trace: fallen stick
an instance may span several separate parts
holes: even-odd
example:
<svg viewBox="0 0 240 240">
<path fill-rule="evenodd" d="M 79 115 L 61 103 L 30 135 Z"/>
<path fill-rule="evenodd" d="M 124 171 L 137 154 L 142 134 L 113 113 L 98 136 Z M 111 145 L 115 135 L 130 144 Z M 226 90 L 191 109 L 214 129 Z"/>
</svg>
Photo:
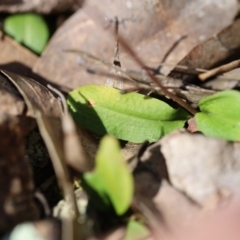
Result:
<svg viewBox="0 0 240 240">
<path fill-rule="evenodd" d="M 208 71 L 204 73 L 199 74 L 198 77 L 201 81 L 204 81 L 210 78 L 211 77 L 224 73 L 228 72 L 239 67 L 240 67 L 240 60 L 236 60 L 234 61 L 233 61 L 229 63 L 213 69 Z"/>
</svg>

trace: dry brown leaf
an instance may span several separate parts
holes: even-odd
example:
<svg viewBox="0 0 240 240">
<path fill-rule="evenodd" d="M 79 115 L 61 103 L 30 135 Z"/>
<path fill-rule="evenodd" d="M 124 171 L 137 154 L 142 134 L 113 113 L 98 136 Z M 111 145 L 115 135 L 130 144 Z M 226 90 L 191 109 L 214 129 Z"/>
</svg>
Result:
<svg viewBox="0 0 240 240">
<path fill-rule="evenodd" d="M 211 240 L 215 239 L 222 240 L 229 239 L 233 240 L 237 240 L 240 238 L 239 223 L 240 208 L 239 203 L 239 196 L 234 198 L 230 203 L 223 207 L 217 209 L 212 215 L 207 218 L 205 218 L 199 224 L 194 226 L 190 228 L 188 227 L 184 229 L 179 233 L 175 235 L 171 234 L 165 239 L 172 240 Z"/>
<path fill-rule="evenodd" d="M 0 50 L 1 54 L 0 63 L 0 68 L 4 70 L 10 71 L 15 73 L 27 76 L 30 74 L 32 68 L 36 62 L 38 58 L 38 57 L 29 50 L 25 48 L 16 42 L 16 41 L 5 35 L 3 36 L 5 37 L 0 38 Z M 0 30 L 0 35 L 2 36 L 3 34 Z"/>
<path fill-rule="evenodd" d="M 8 81 L 6 77 L 2 75 L 0 75 L 0 113 L 2 114 L 17 115 L 23 115 L 26 107 L 25 103 L 23 99 L 12 83 Z"/>
<path fill-rule="evenodd" d="M 153 201 L 159 211 L 162 215 L 165 223 L 172 231 L 179 231 L 179 230 L 197 223 L 202 216 L 202 210 L 199 205 L 198 205 L 192 201 L 182 193 L 169 184 L 166 180 L 163 180 L 159 189 L 156 195 L 154 196 Z"/>
<path fill-rule="evenodd" d="M 18 117 L 19 124 L 21 127 L 25 135 L 27 134 L 37 126 L 36 122 L 34 118 L 29 117 L 28 113 L 29 113 L 26 108 L 26 105 L 22 97 L 19 93 L 16 88 L 7 78 L 7 77 L 0 73 L 0 114 L 4 114 Z"/>
<path fill-rule="evenodd" d="M 230 24 L 236 13 L 237 0 L 232 0 L 227 2 L 218 0 L 204 1 L 197 0 L 193 1 L 186 0 L 169 2 L 170 1 L 140 1 L 134 0 L 113 2 L 109 0 L 102 1 L 100 5 L 97 0 L 87 1 L 87 3 L 83 10 L 78 11 L 59 29 L 50 42 L 44 53 L 34 67 L 34 72 L 51 81 L 73 88 L 86 84 L 104 84 L 106 79 L 90 75 L 80 68 L 78 63 L 79 59 L 77 56 L 65 53 L 63 50 L 68 49 L 80 49 L 90 53 L 104 60 L 109 61 L 113 59 L 115 43 L 114 38 L 108 31 L 102 29 L 101 24 L 90 18 L 87 12 L 93 12 L 96 8 L 106 17 L 105 22 L 106 28 L 113 29 L 114 26 L 113 21 L 115 17 L 118 17 L 120 24 L 119 32 L 132 45 L 137 52 L 149 66 L 157 68 L 162 61 L 166 53 L 177 40 L 187 34 L 187 36 L 172 53 L 168 60 L 174 63 L 178 62 L 188 52 L 201 41 L 211 36 Z M 136 64 L 126 55 L 122 54 L 120 48 L 120 59 L 123 67 L 132 68 L 136 68 Z M 217 20 L 221 17 L 221 21 Z"/>
<path fill-rule="evenodd" d="M 24 135 L 26 134 L 26 130 L 31 125 L 31 121 L 24 120 L 19 118 L 0 114 L 0 135 L 2 136 L 0 142 L 0 187 L 1 191 L 0 198 L 0 230 L 1 234 L 15 226 L 15 225 L 24 221 L 29 221 L 39 219 L 40 213 L 38 208 L 34 199 L 34 188 L 31 169 L 25 157 L 25 150 Z"/>
<path fill-rule="evenodd" d="M 240 47 L 240 35 L 239 37 L 240 18 L 233 23 L 228 27 L 227 27 L 215 36 L 205 41 L 199 45 L 194 48 L 191 52 L 178 63 L 178 65 L 183 65 L 187 66 L 191 70 L 198 68 L 205 69 L 211 69 L 219 63 L 228 58 L 235 53 Z M 193 75 L 184 73 L 185 72 L 179 73 L 177 69 L 176 67 L 169 76 L 178 78 L 189 81 L 197 77 Z"/>
<path fill-rule="evenodd" d="M 8 80 L 13 83 L 18 90 L 19 92 L 22 96 L 27 105 L 31 115 L 32 116 L 36 117 L 35 115 L 37 111 L 41 111 L 44 115 L 54 117 L 60 117 L 62 113 L 62 109 L 59 100 L 56 99 L 50 91 L 50 90 L 45 87 L 36 81 L 30 78 L 23 77 L 19 75 L 14 74 L 10 72 L 5 71 L 1 71 L 2 74 L 7 77 Z"/>
<path fill-rule="evenodd" d="M 60 12 L 65 11 L 71 8 L 74 2 L 75 1 L 65 0 L 38 0 L 40 1 L 27 0 L 21 1 L 23 0 L 10 0 L 12 1 L 6 0 L 1 0 L 0 5 L 0 11 L 7 12 L 20 12 L 33 11 L 46 14 L 52 12 Z M 76 0 L 80 3 L 79 4 L 83 1 L 80 0 Z"/>
<path fill-rule="evenodd" d="M 230 142 L 223 140 L 204 136 L 200 134 L 192 134 L 182 131 L 176 131 L 160 139 L 161 152 L 165 158 L 170 181 L 174 187 L 187 195 L 191 199 L 204 208 L 215 208 L 220 203 L 232 195 L 239 194 L 239 189 L 240 180 L 239 176 L 240 166 L 239 158 L 240 160 L 239 142 Z"/>
<path fill-rule="evenodd" d="M 162 220 L 171 231 L 176 231 L 192 224 L 198 221 L 201 213 L 201 208 L 187 197 L 183 194 L 173 187 L 167 182 L 169 178 L 166 163 L 164 157 L 161 152 L 161 147 L 159 142 L 149 146 L 140 157 L 140 165 L 136 169 L 134 173 L 135 187 L 135 193 L 146 198 L 151 199 L 162 216 Z M 159 227 L 161 224 L 159 222 Z"/>
<path fill-rule="evenodd" d="M 79 213 L 76 205 L 71 178 L 65 160 L 63 145 L 62 131 L 61 120 L 63 112 L 59 101 L 54 97 L 50 91 L 42 85 L 32 79 L 23 77 L 6 71 L 1 71 L 16 87 L 24 99 L 32 115 L 36 118 L 40 132 L 44 140 L 53 164 L 54 168 L 58 181 L 60 187 L 62 188 L 65 199 L 67 199 L 71 209 L 71 219 L 67 220 L 63 224 L 63 239 L 76 239 L 76 237 L 73 233 L 75 230 L 77 234 L 80 234 L 76 226 Z"/>
<path fill-rule="evenodd" d="M 94 166 L 94 159 L 91 154 L 87 151 L 85 151 L 85 145 L 87 149 L 94 150 L 94 154 L 96 145 L 94 141 L 93 141 L 87 136 L 85 134 L 86 130 L 78 128 L 78 133 L 77 128 L 68 110 L 67 104 L 63 94 L 56 89 L 51 86 L 48 86 L 51 90 L 55 92 L 61 99 L 63 106 L 64 110 L 64 114 L 61 115 L 63 146 L 63 150 L 66 162 L 74 169 L 81 173 L 92 170 Z"/>
</svg>

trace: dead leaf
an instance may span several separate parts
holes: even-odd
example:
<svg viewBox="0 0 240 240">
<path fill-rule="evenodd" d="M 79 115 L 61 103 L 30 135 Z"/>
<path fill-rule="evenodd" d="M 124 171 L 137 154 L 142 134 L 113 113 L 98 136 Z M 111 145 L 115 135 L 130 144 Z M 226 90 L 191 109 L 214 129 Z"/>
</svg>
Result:
<svg viewBox="0 0 240 240">
<path fill-rule="evenodd" d="M 94 158 L 91 158 L 87 151 L 86 152 L 83 145 L 83 148 L 81 142 L 86 142 L 85 138 L 82 133 L 83 131 L 78 136 L 77 132 L 75 123 L 74 123 L 72 118 L 69 114 L 65 114 L 65 115 L 62 119 L 62 125 L 64 137 L 64 153 L 67 160 L 67 163 L 79 172 L 84 172 L 92 170 L 94 166 Z M 94 145 L 90 142 L 90 146 Z"/>
<path fill-rule="evenodd" d="M 6 0 L 1 0 L 0 7 L 0 11 L 3 12 L 18 12 L 35 11 L 40 13 L 47 14 L 54 11 L 55 12 L 61 12 L 70 9 L 73 4 L 73 0 L 72 2 L 68 0 L 43 0 L 37 1 L 27 0 L 21 1 L 23 0 L 10 0 L 12 1 Z M 78 0 L 79 4 L 83 1 Z"/>
<path fill-rule="evenodd" d="M 23 115 L 26 107 L 25 103 L 23 99 L 12 83 L 9 82 L 6 78 L 6 77 L 0 74 L 0 113 L 3 114 L 5 113 L 6 114 L 18 116 Z"/>
<path fill-rule="evenodd" d="M 197 132 L 198 130 L 195 118 L 194 117 L 188 120 L 188 128 L 187 129 L 188 131 L 194 133 L 192 132 Z"/>
<path fill-rule="evenodd" d="M 16 87 L 23 97 L 28 107 L 31 112 L 31 115 L 38 119 L 37 113 L 40 112 L 41 114 L 40 118 L 45 117 L 43 118 L 50 117 L 45 121 L 50 121 L 51 127 L 54 131 L 52 133 L 52 137 L 56 136 L 56 146 L 58 146 L 59 150 L 65 145 L 64 151 L 61 150 L 60 156 L 66 156 L 66 161 L 71 165 L 77 170 L 82 172 L 91 169 L 93 166 L 93 157 L 89 158 L 88 161 L 84 160 L 80 162 L 80 156 L 83 156 L 84 151 L 81 147 L 77 134 L 76 130 L 75 125 L 69 115 L 64 116 L 59 100 L 56 99 L 48 89 L 33 79 L 22 77 L 18 75 L 5 71 L 1 71 Z M 80 130 L 80 136 L 79 136 L 83 143 L 83 147 L 87 146 L 87 147 L 94 151 L 97 147 L 97 143 L 94 141 L 92 141 L 88 135 L 84 133 L 84 130 Z M 75 152 L 72 151 L 72 148 L 76 148 Z"/>
<path fill-rule="evenodd" d="M 19 75 L 14 74 L 10 72 L 0 70 L 1 73 L 6 76 L 8 80 L 12 82 L 18 90 L 24 99 L 30 111 L 31 115 L 35 117 L 36 111 L 40 111 L 45 115 L 53 117 L 57 117 L 61 116 L 62 112 L 61 106 L 60 103 L 47 88 L 30 78 L 26 78 Z"/>
<path fill-rule="evenodd" d="M 240 211 L 239 200 L 239 196 L 234 198 L 230 203 L 223 207 L 217 209 L 212 215 L 202 219 L 200 223 L 190 228 L 188 227 L 184 229 L 179 233 L 174 235 L 175 234 L 170 234 L 166 239 L 173 240 L 203 240 L 201 239 L 210 240 L 215 239 L 222 240 L 229 239 L 233 240 L 237 240 L 240 238 L 240 234 L 238 222 Z"/>
<path fill-rule="evenodd" d="M 0 36 L 4 36 L 0 38 L 0 50 L 1 54 L 0 63 L 0 68 L 4 70 L 10 71 L 15 73 L 27 76 L 30 74 L 32 68 L 36 62 L 38 57 L 29 50 L 26 48 L 17 43 L 16 41 L 5 35 L 0 31 Z M 1 5 L 0 3 L 0 7 L 1 9 Z"/>
<path fill-rule="evenodd" d="M 165 158 L 170 181 L 175 188 L 184 193 L 191 199 L 204 208 L 214 208 L 222 201 L 232 195 L 239 194 L 239 186 L 240 182 L 239 173 L 240 165 L 239 158 L 240 160 L 239 142 L 230 142 L 223 140 L 204 136 L 200 134 L 192 134 L 182 131 L 176 131 L 160 140 L 162 154 Z"/>
<path fill-rule="evenodd" d="M 240 47 L 240 38 L 238 30 L 240 26 L 240 18 L 232 24 L 224 29 L 219 33 L 215 36 L 205 41 L 199 45 L 194 48 L 191 52 L 178 63 L 178 65 L 182 65 L 187 66 L 190 71 L 197 68 L 204 69 L 211 69 L 219 63 L 228 58 L 236 52 Z M 183 72 L 180 74 L 176 67 L 171 73 L 170 76 L 182 79 L 189 82 L 197 77 L 191 74 L 187 74 Z"/>
<path fill-rule="evenodd" d="M 29 124 L 30 122 L 20 120 L 19 118 L 0 114 L 0 133 L 2 137 L 0 143 L 0 187 L 1 191 L 0 198 L 0 230 L 1 234 L 12 228 L 17 224 L 26 221 L 36 220 L 40 218 L 40 213 L 34 199 L 34 188 L 31 169 L 25 157 L 24 145 L 24 136 L 29 126 L 23 126 L 22 123 Z"/>
<path fill-rule="evenodd" d="M 198 221 L 201 215 L 201 208 L 195 203 L 183 194 L 168 183 L 169 179 L 167 167 L 164 157 L 161 152 L 161 146 L 159 142 L 157 142 L 147 147 L 141 156 L 139 157 L 140 163 L 134 172 L 135 188 L 135 192 L 139 197 L 139 195 L 152 200 L 162 217 L 162 220 L 167 227 L 171 229 L 171 231 L 177 231 L 184 227 L 189 226 Z M 159 222 L 159 226 L 161 225 Z"/>
<path fill-rule="evenodd" d="M 166 1 L 139 1 L 135 0 L 127 1 L 115 1 L 105 0 L 99 5 L 98 1 L 88 1 L 83 10 L 78 11 L 59 29 L 51 40 L 45 51 L 34 67 L 33 71 L 41 76 L 54 82 L 60 84 L 73 88 L 86 84 L 105 84 L 106 79 L 95 76 L 89 75 L 84 70 L 80 68 L 78 62 L 82 60 L 75 55 L 67 54 L 62 50 L 69 49 L 79 49 L 92 54 L 104 60 L 109 62 L 113 59 L 115 43 L 113 36 L 107 31 L 102 29 L 101 24 L 90 18 L 87 12 L 94 12 L 96 7 L 105 17 L 105 27 L 111 30 L 114 26 L 113 21 L 115 17 L 118 17 L 120 24 L 119 30 L 121 35 L 130 43 L 145 62 L 151 67 L 157 68 L 167 52 L 176 41 L 183 36 L 188 35 L 172 53 L 166 61 L 176 63 L 201 41 L 211 36 L 230 24 L 236 13 L 237 7 L 237 0 L 232 0 L 227 2 L 218 0 L 204 1 L 197 0 L 193 1 L 186 0 L 170 2 Z M 122 53 L 120 47 L 120 60 L 123 66 L 132 69 L 140 69 L 127 55 Z M 221 17 L 221 21 L 217 20 Z"/>
<path fill-rule="evenodd" d="M 19 93 L 15 86 L 10 82 L 6 76 L 1 73 L 0 74 L 0 114 L 2 115 L 17 116 L 18 121 L 20 126 L 25 133 L 26 136 L 31 130 L 33 130 L 36 126 L 36 121 L 32 118 L 26 116 L 32 115 L 27 112 L 26 105 L 22 97 Z"/>
<path fill-rule="evenodd" d="M 6 71 L 1 71 L 16 87 L 24 99 L 32 115 L 36 118 L 40 132 L 42 136 L 47 148 L 53 164 L 54 168 L 58 181 L 59 186 L 62 188 L 65 199 L 67 199 L 71 209 L 71 219 L 67 220 L 63 225 L 63 239 L 76 239 L 74 234 L 80 234 L 77 227 L 77 221 L 79 213 L 77 208 L 73 191 L 72 182 L 70 177 L 69 170 L 66 164 L 63 146 L 62 129 L 61 121 L 63 113 L 60 103 L 52 94 L 49 90 L 42 85 L 32 79 L 23 77 Z"/>
<path fill-rule="evenodd" d="M 185 195 L 176 189 L 172 186 L 165 180 L 163 180 L 159 189 L 156 195 L 154 196 L 153 201 L 159 211 L 162 215 L 165 223 L 173 232 L 178 231 L 185 228 L 185 227 L 189 227 L 198 222 L 202 216 L 202 210 L 200 206 L 195 203 Z"/>
</svg>

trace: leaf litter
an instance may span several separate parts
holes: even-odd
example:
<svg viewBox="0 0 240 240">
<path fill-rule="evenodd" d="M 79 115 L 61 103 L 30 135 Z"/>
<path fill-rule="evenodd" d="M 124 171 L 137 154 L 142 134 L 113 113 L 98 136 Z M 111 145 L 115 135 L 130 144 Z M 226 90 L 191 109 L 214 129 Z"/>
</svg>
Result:
<svg viewBox="0 0 240 240">
<path fill-rule="evenodd" d="M 239 205 L 237 198 L 239 186 L 238 179 L 238 143 L 205 136 L 199 133 L 191 134 L 185 130 L 177 130 L 161 139 L 152 145 L 144 144 L 126 162 L 132 166 L 135 185 L 135 191 L 129 214 L 125 218 L 134 217 L 142 227 L 147 227 L 151 234 L 151 238 L 160 239 L 164 238 L 175 239 L 192 236 L 191 240 L 198 238 L 196 233 L 193 238 L 192 232 L 185 230 L 194 226 L 197 230 L 203 228 L 205 233 L 210 235 L 216 232 L 202 224 L 202 220 L 208 221 L 209 225 L 222 226 L 225 222 L 215 222 L 218 215 L 227 214 L 232 225 L 226 225 L 221 229 L 228 237 L 239 233 L 232 220 L 238 211 L 233 214 L 231 208 L 238 209 Z M 21 132 L 9 129 L 8 124 L 2 123 L 1 126 L 8 135 L 14 134 L 21 137 L 20 142 L 12 152 L 17 153 L 16 149 L 22 148 L 24 141 L 24 136 L 35 127 L 37 122 L 54 167 L 56 176 L 60 187 L 63 191 L 64 202 L 69 206 L 67 217 L 62 216 L 62 228 L 57 227 L 54 221 L 42 221 L 45 228 L 53 225 L 64 239 L 90 239 L 91 237 L 109 239 L 123 239 L 126 232 L 126 220 L 122 222 L 116 222 L 116 217 L 108 219 L 104 214 L 92 209 L 83 217 L 81 212 L 77 207 L 84 199 L 86 205 L 86 199 L 80 196 L 77 203 L 73 189 L 73 178 L 75 185 L 83 172 L 92 170 L 94 157 L 98 144 L 98 139 L 79 127 L 78 132 L 72 120 L 57 98 L 48 89 L 32 79 L 22 77 L 2 70 L 2 76 L 14 84 L 10 89 L 5 87 L 9 106 L 5 108 L 5 114 L 12 114 L 9 118 L 16 122 L 18 130 L 20 125 Z M 54 64 L 50 65 L 46 57 L 52 51 L 58 55 L 59 51 L 47 49 L 45 54 L 35 66 L 35 72 L 39 71 L 54 83 L 58 78 L 60 83 L 72 88 L 86 84 L 86 79 L 91 79 L 89 83 L 105 84 L 103 80 L 97 80 L 97 75 L 92 79 L 93 74 L 88 76 L 82 68 L 81 81 L 73 75 L 81 73 L 58 67 L 57 74 Z M 156 38 L 152 41 L 148 41 L 152 33 L 158 32 L 158 26 L 153 25 L 147 34 L 147 27 L 135 25 L 135 36 L 132 41 L 128 39 L 126 44 L 120 39 L 120 48 L 128 48 L 128 42 L 139 44 L 141 51 L 137 51 L 137 55 L 129 48 L 133 59 L 139 54 L 149 66 L 157 68 L 161 61 L 161 56 L 156 60 L 153 53 L 155 46 L 163 41 Z M 217 52 L 213 63 L 203 58 L 198 58 L 191 52 L 176 67 L 179 72 L 179 65 L 185 65 L 193 71 L 196 80 L 199 73 L 198 69 L 210 69 L 231 55 L 231 51 L 226 50 L 226 55 Z M 228 6 L 231 11 L 224 24 L 215 28 L 209 27 L 206 32 L 206 38 L 218 32 L 231 23 L 236 13 L 236 2 L 232 1 Z M 231 47 L 230 49 L 238 49 L 238 43 L 232 30 L 239 24 L 237 19 L 231 26 L 223 30 L 219 37 L 223 34 Z M 102 52 L 95 41 L 91 47 L 83 47 L 86 51 L 98 56 L 98 58 L 109 62 L 113 49 L 109 52 L 109 56 L 97 53 Z M 204 84 L 200 84 L 201 88 L 196 88 L 194 93 L 200 96 L 196 102 L 192 101 L 187 96 L 187 103 L 197 103 L 206 94 L 210 95 L 217 91 L 214 87 L 210 90 L 206 89 Z M 41 216 L 33 216 L 26 215 L 26 219 L 12 217 L 12 225 L 4 226 L 0 232 L 5 233 L 17 224 L 27 220 L 38 220 Z M 165 14 L 177 12 L 178 6 L 172 7 L 163 3 L 159 5 L 148 5 L 148 10 L 142 14 L 149 15 L 149 10 L 165 8 L 170 10 Z M 136 65 L 125 53 L 121 60 L 127 69 L 136 69 Z M 41 211 L 32 200 L 34 191 L 32 186 L 30 190 L 31 201 L 25 206 L 28 212 L 32 206 L 36 212 Z M 195 39 L 194 43 L 184 50 L 175 60 L 175 65 L 193 47 L 199 42 Z M 93 18 L 86 15 L 87 10 L 81 18 L 85 19 L 101 32 Z M 189 94 L 191 87 L 182 85 L 182 89 L 176 90 L 178 98 L 184 91 Z M 177 76 L 170 73 L 171 78 L 183 81 L 189 73 Z M 1 144 L 7 144 L 4 159 L 12 159 L 9 150 L 8 141 Z M 219 12 L 215 10 L 216 4 L 213 0 L 210 8 L 220 15 L 221 10 L 219 2 Z M 104 39 L 106 46 L 113 46 L 114 41 Z M 10 108 L 13 102 L 17 102 L 20 108 L 14 109 Z M 57 46 L 58 41 L 53 39 L 49 46 Z M 69 61 L 70 66 L 77 68 L 76 61 Z M 56 77 L 50 74 L 49 67 L 55 70 Z M 202 48 L 209 43 L 210 39 L 197 47 Z M 70 39 L 66 48 L 74 48 Z M 154 72 L 149 71 L 149 79 L 154 78 Z M 19 185 L 11 176 L 12 185 Z M 4 211 L 11 208 L 9 200 Z M 185 6 L 184 10 L 191 6 L 186 0 Z M 90 3 L 87 8 L 94 9 L 94 4 Z M 213 53 L 215 49 L 211 48 L 205 53 Z M 170 24 L 172 28 L 165 27 L 175 33 L 174 27 Z M 181 23 L 178 16 L 175 27 Z M 92 147 L 84 146 L 84 142 L 88 142 Z M 168 48 L 162 44 L 166 54 Z M 137 8 L 133 10 L 139 14 L 140 10 Z M 149 55 L 143 55 L 142 51 L 146 51 Z M 146 41 L 140 39 L 147 35 Z M 66 49 L 65 45 L 61 45 L 62 50 Z M 13 186 L 10 190 L 20 189 Z M 91 209 L 91 197 L 88 205 Z M 1 97 L 4 107 L 6 102 Z M 134 19 L 132 19 L 131 25 L 134 26 Z M 33 123 L 26 125 L 27 120 Z M 195 66 L 190 64 L 196 60 Z M 191 76 L 190 81 L 196 83 Z M 69 81 L 71 77 L 76 83 Z M 78 222 L 82 215 L 82 223 Z M 147 68 L 142 62 L 141 67 Z M 90 27 L 89 32 L 95 32 Z M 108 16 L 109 20 L 115 16 Z M 49 64 L 46 68 L 42 64 Z M 153 50 L 148 51 L 151 45 Z M 23 178 L 24 183 L 29 182 Z M 61 102 L 64 106 L 64 98 Z M 32 180 L 32 176 L 26 176 Z M 131 28 L 126 31 L 132 32 Z M 214 41 L 213 46 L 218 44 Z M 23 158 L 22 154 L 18 161 Z M 9 164 L 7 170 L 11 169 Z M 234 230 L 229 232 L 228 228 Z M 154 61 L 150 60 L 151 55 Z M 23 195 L 28 191 L 24 190 Z M 196 1 L 196 6 L 200 3 Z M 104 9 L 100 9 L 100 14 Z M 115 11 L 110 11 L 112 15 Z M 141 29 L 146 31 L 141 33 Z"/>
</svg>

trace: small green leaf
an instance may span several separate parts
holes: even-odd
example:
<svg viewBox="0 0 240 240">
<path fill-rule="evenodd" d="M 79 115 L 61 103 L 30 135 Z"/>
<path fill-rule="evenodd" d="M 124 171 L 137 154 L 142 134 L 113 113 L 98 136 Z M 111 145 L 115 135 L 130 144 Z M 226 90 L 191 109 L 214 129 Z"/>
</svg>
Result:
<svg viewBox="0 0 240 240">
<path fill-rule="evenodd" d="M 124 239 L 127 240 L 136 240 L 143 239 L 149 236 L 150 234 L 149 230 L 143 225 L 141 223 L 132 220 L 132 221 L 129 222 L 127 226 L 127 230 L 126 235 Z"/>
<path fill-rule="evenodd" d="M 82 185 L 83 187 L 90 197 L 92 201 L 99 210 L 103 211 L 107 211 L 108 207 L 110 209 L 112 205 L 106 193 L 105 188 L 105 187 L 102 182 L 100 178 L 99 180 L 99 174 L 96 174 L 96 172 L 89 172 L 85 173 L 83 178 Z"/>
<path fill-rule="evenodd" d="M 48 40 L 49 36 L 49 32 L 48 27 L 44 19 L 40 15 L 31 13 L 20 13 L 22 14 L 17 14 L 11 15 L 5 19 L 4 24 L 4 32 L 11 36 L 18 42 L 23 44 L 29 48 L 33 51 L 39 54 L 42 52 Z"/>
<path fill-rule="evenodd" d="M 186 120 L 190 117 L 183 109 L 175 109 L 163 101 L 140 94 L 136 93 L 130 93 L 122 95 L 119 90 L 106 86 L 88 85 L 77 89 L 69 93 L 67 102 L 71 113 L 76 122 L 98 135 L 111 134 L 120 139 L 138 143 L 144 142 L 146 140 L 152 142 L 156 141 L 164 135 L 176 129 L 183 127 Z"/>
<path fill-rule="evenodd" d="M 84 174 L 84 181 L 98 193 L 98 195 L 102 197 L 104 202 L 108 205 L 108 199 L 110 200 L 117 214 L 121 215 L 126 212 L 130 205 L 132 199 L 133 193 L 133 178 L 126 164 L 123 160 L 121 156 L 119 143 L 114 137 L 110 136 L 105 136 L 101 141 L 99 149 L 96 156 L 96 167 L 94 172 Z"/>
<path fill-rule="evenodd" d="M 235 141 L 240 139 L 240 92 L 233 90 L 229 90 L 227 91 L 223 91 L 210 96 L 203 99 L 199 102 L 199 107 L 201 112 L 196 114 L 195 116 L 198 129 L 206 135 L 209 136 L 223 138 L 229 140 Z"/>
</svg>

